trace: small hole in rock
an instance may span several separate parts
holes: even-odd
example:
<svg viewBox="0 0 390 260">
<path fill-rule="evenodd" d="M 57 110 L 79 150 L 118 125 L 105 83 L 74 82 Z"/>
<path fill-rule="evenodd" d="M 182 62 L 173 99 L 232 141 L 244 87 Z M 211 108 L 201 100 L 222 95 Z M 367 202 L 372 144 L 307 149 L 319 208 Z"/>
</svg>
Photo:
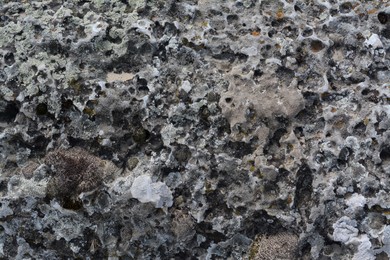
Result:
<svg viewBox="0 0 390 260">
<path fill-rule="evenodd" d="M 4 121 L 8 123 L 9 123 L 15 120 L 16 117 L 19 112 L 19 109 L 16 103 L 11 103 L 7 104 L 4 110 L 5 111 L 0 111 L 0 121 Z"/>
<path fill-rule="evenodd" d="M 389 19 L 388 19 L 390 15 L 384 12 L 379 12 L 377 16 L 379 21 L 381 24 L 385 24 L 387 23 Z"/>
<path fill-rule="evenodd" d="M 352 3 L 348 2 L 344 2 L 346 3 L 341 4 L 339 10 L 340 8 L 340 13 L 346 13 L 350 12 L 352 8 L 353 8 Z"/>
<path fill-rule="evenodd" d="M 323 41 L 317 40 L 313 40 L 311 43 L 311 50 L 314 52 L 318 52 L 322 50 L 325 46 L 322 42 Z"/>
<path fill-rule="evenodd" d="M 234 23 L 232 22 L 238 21 L 239 18 L 238 15 L 229 15 L 226 17 L 228 24 Z"/>
<path fill-rule="evenodd" d="M 72 210 L 76 210 L 74 211 L 81 209 L 83 206 L 81 201 L 79 200 L 74 200 L 70 198 L 66 197 L 62 202 L 62 207 L 66 209 Z"/>
<path fill-rule="evenodd" d="M 47 104 L 43 103 L 41 103 L 37 105 L 36 110 L 36 114 L 39 115 L 46 115 L 48 112 Z"/>
<path fill-rule="evenodd" d="M 226 103 L 230 103 L 232 100 L 232 98 L 225 98 Z"/>
<path fill-rule="evenodd" d="M 7 53 L 4 57 L 4 61 L 6 65 L 10 66 L 15 63 L 14 54 L 12 53 Z"/>
<path fill-rule="evenodd" d="M 307 37 L 312 35 L 313 34 L 313 30 L 310 28 L 305 28 L 302 33 L 302 36 Z"/>
<path fill-rule="evenodd" d="M 296 12 L 300 11 L 298 12 L 302 12 L 301 8 L 297 5 L 294 5 L 294 9 Z"/>
<path fill-rule="evenodd" d="M 382 161 L 385 161 L 390 160 L 390 146 L 387 146 L 383 147 L 380 153 L 380 157 Z"/>
<path fill-rule="evenodd" d="M 330 8 L 329 14 L 330 12 L 331 16 L 336 16 L 338 13 L 338 9 L 332 8 L 331 10 Z"/>
<path fill-rule="evenodd" d="M 272 30 L 274 29 L 270 30 L 268 33 L 268 36 L 271 38 L 277 33 L 276 30 Z"/>
<path fill-rule="evenodd" d="M 254 72 L 253 76 L 256 77 L 260 77 L 264 74 L 263 73 L 261 70 L 257 69 L 258 70 L 254 70 Z"/>
</svg>

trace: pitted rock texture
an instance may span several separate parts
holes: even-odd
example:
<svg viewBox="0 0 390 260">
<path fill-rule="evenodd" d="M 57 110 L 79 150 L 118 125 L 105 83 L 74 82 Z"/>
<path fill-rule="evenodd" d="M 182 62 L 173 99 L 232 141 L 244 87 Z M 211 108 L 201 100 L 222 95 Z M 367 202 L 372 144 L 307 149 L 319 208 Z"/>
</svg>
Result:
<svg viewBox="0 0 390 260">
<path fill-rule="evenodd" d="M 14 1 L 0 0 L 0 258 L 7 259 L 386 259 L 390 257 L 390 147 L 389 143 L 390 109 L 390 58 L 390 4 L 383 0 L 362 1 L 328 0 L 229 0 L 135 1 L 117 0 Z"/>
</svg>

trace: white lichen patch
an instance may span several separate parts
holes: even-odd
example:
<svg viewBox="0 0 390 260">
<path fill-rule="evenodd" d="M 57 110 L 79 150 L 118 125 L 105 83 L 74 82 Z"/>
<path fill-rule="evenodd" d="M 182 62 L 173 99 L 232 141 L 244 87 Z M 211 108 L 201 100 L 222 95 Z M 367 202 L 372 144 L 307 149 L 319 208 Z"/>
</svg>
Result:
<svg viewBox="0 0 390 260">
<path fill-rule="evenodd" d="M 135 178 L 135 179 L 130 189 L 132 196 L 137 199 L 142 203 L 146 203 L 150 202 L 154 204 L 156 208 L 171 207 L 173 203 L 172 193 L 165 183 L 157 182 L 153 183 L 149 175 L 142 175 Z"/>
</svg>

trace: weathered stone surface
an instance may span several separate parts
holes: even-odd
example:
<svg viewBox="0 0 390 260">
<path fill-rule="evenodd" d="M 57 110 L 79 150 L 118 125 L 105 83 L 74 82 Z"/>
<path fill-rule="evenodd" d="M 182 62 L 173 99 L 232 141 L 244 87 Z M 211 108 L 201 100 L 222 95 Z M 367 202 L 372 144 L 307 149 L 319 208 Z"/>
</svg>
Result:
<svg viewBox="0 0 390 260">
<path fill-rule="evenodd" d="M 364 1 L 242 0 L 238 1 L 192 0 L 175 1 L 71 0 L 16 1 L 0 0 L 0 258 L 5 259 L 386 259 L 390 256 L 389 198 L 390 148 L 389 4 L 382 0 Z"/>
</svg>

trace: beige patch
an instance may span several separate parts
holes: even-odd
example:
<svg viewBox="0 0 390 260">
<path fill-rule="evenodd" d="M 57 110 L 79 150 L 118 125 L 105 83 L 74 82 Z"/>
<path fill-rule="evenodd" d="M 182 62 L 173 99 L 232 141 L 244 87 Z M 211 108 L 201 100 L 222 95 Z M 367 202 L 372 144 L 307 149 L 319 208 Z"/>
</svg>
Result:
<svg viewBox="0 0 390 260">
<path fill-rule="evenodd" d="M 107 74 L 106 80 L 109 84 L 110 83 L 117 81 L 125 81 L 133 79 L 134 75 L 135 74 L 129 73 L 121 73 L 119 74 L 111 72 Z"/>
<path fill-rule="evenodd" d="M 282 115 L 291 118 L 304 108 L 304 98 L 296 87 L 296 81 L 294 81 L 287 87 L 281 85 L 273 74 L 263 76 L 262 80 L 259 84 L 255 84 L 251 81 L 231 78 L 231 84 L 228 91 L 222 94 L 219 104 L 225 117 L 228 119 L 231 127 L 238 123 L 243 123 L 247 121 L 246 116 L 248 109 L 252 109 L 258 117 L 263 118 L 265 117 L 272 118 L 277 115 Z"/>
<path fill-rule="evenodd" d="M 272 235 L 263 235 L 257 236 L 255 240 L 252 244 L 249 254 L 249 260 L 270 260 L 279 259 L 283 260 L 292 259 L 296 259 L 296 253 L 298 245 L 298 236 L 292 234 L 283 232 L 278 234 Z"/>
</svg>

